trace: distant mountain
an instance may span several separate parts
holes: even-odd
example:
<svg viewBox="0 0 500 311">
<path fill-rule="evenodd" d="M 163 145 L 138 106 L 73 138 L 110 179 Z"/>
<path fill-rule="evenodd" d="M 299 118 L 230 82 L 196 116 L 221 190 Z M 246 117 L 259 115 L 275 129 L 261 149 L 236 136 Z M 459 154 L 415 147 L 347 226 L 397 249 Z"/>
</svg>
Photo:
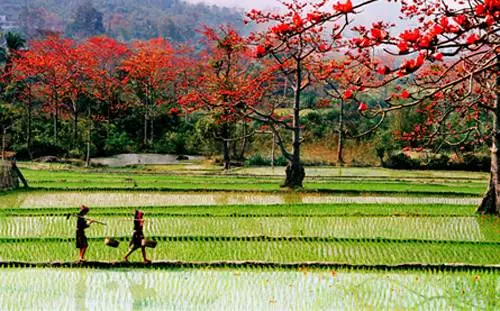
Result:
<svg viewBox="0 0 500 311">
<path fill-rule="evenodd" d="M 0 0 L 0 15 L 5 15 L 8 19 L 16 21 L 20 30 L 30 38 L 49 33 L 60 33 L 78 39 L 91 35 L 103 33 L 124 41 L 129 41 L 135 39 L 147 39 L 160 36 L 165 37 L 177 42 L 183 42 L 195 39 L 197 35 L 196 31 L 203 24 L 215 26 L 221 24 L 233 24 L 237 29 L 242 27 L 243 11 L 236 9 L 203 4 L 193 4 L 178 0 L 67 0 Z"/>
</svg>

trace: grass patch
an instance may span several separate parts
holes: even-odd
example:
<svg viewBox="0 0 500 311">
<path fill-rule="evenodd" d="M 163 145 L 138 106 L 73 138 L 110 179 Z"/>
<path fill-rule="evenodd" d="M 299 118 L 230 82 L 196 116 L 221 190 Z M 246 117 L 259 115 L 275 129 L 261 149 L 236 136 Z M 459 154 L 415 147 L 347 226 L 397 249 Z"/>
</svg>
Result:
<svg viewBox="0 0 500 311">
<path fill-rule="evenodd" d="M 428 204 L 285 204 L 263 205 L 247 205 L 210 205 L 188 206 L 129 206 L 92 208 L 91 216 L 115 216 L 130 217 L 136 208 L 146 211 L 148 217 L 167 217 L 171 216 L 182 217 L 320 217 L 343 216 L 466 216 L 475 216 L 476 205 Z M 42 209 L 38 208 L 6 208 L 0 209 L 0 217 L 5 216 L 9 217 L 20 216 L 63 216 L 68 213 L 76 213 L 76 207 L 68 208 L 53 208 L 47 207 Z M 492 221 L 497 218 L 491 217 Z"/>
</svg>

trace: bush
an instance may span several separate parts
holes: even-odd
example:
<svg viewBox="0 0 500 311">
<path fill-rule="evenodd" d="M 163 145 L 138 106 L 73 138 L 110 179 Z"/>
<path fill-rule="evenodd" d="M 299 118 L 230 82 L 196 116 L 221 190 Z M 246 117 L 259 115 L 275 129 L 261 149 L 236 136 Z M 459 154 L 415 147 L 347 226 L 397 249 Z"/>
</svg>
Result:
<svg viewBox="0 0 500 311">
<path fill-rule="evenodd" d="M 245 162 L 245 166 L 271 166 L 272 162 L 270 158 L 266 158 L 262 157 L 259 153 L 257 153 L 248 158 Z M 285 157 L 281 156 L 277 158 L 276 157 L 274 165 L 277 166 L 285 166 L 289 163 L 288 162 Z"/>
<path fill-rule="evenodd" d="M 258 153 L 257 153 L 248 158 L 245 162 L 245 166 L 270 166 L 271 164 L 271 160 L 263 157 Z"/>
<path fill-rule="evenodd" d="M 32 142 L 31 151 L 33 158 L 38 158 L 44 156 L 55 156 L 59 157 L 64 155 L 66 153 L 64 147 L 58 143 L 54 143 L 52 139 L 43 139 L 41 140 L 35 140 Z M 26 144 L 20 144 L 18 145 L 14 145 L 13 148 L 16 153 L 16 158 L 19 160 L 29 160 L 30 158 L 28 150 Z"/>
<path fill-rule="evenodd" d="M 70 158 L 79 159 L 83 159 L 84 157 L 85 156 L 83 151 L 79 149 L 72 149 L 68 151 L 67 156 Z"/>
<path fill-rule="evenodd" d="M 429 161 L 425 166 L 425 168 L 433 170 L 444 170 L 448 169 L 449 165 L 449 162 L 450 158 L 446 155 L 437 155 L 439 156 L 432 157 Z"/>
<path fill-rule="evenodd" d="M 412 159 L 408 156 L 403 153 L 397 153 L 399 154 L 391 155 L 389 158 L 385 163 L 385 167 L 395 169 L 418 169 L 422 166 L 420 166 L 420 162 L 417 160 Z"/>
<path fill-rule="evenodd" d="M 466 153 L 462 155 L 461 159 L 450 164 L 450 169 L 458 170 L 473 171 L 482 171 L 486 172 L 490 171 L 491 161 L 491 157 L 488 155 L 482 154 Z"/>
<path fill-rule="evenodd" d="M 113 126 L 110 130 L 109 137 L 105 141 L 104 150 L 106 154 L 111 155 L 130 152 L 134 149 L 134 143 L 132 139 L 130 139 L 126 132 L 118 132 Z"/>
<path fill-rule="evenodd" d="M 476 171 L 482 171 L 486 172 L 490 171 L 491 159 L 488 155 L 481 154 L 467 153 L 456 159 L 451 162 L 449 156 L 442 154 L 434 155 L 430 160 L 422 159 L 413 159 L 403 153 L 400 153 L 390 156 L 384 167 L 395 169 L 418 169 L 423 170 L 427 169 L 438 170 L 453 170 Z"/>
<path fill-rule="evenodd" d="M 169 132 L 165 134 L 163 139 L 155 143 L 153 148 L 154 152 L 166 154 L 171 154 L 182 155 L 187 153 L 187 142 L 184 133 Z"/>
</svg>

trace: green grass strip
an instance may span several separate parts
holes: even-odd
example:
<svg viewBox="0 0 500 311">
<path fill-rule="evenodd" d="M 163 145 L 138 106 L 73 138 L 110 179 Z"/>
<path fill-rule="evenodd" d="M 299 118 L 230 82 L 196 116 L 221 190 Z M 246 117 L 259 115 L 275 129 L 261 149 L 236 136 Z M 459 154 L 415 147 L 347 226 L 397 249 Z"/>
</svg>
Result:
<svg viewBox="0 0 500 311">
<path fill-rule="evenodd" d="M 324 262 L 347 263 L 355 265 L 392 265 L 412 263 L 419 264 L 459 264 L 482 265 L 498 265 L 500 261 L 500 245 L 485 245 L 478 243 L 457 244 L 447 243 L 405 243 L 350 241 L 329 242 L 297 241 L 172 241 L 159 243 L 155 250 L 148 250 L 148 256 L 154 260 L 197 261 L 259 261 L 283 263 L 304 262 Z M 77 256 L 77 251 L 74 246 L 74 242 L 57 242 L 45 241 L 43 242 L 9 243 L 2 243 L 0 250 L 0 261 L 50 262 L 55 261 L 73 261 Z M 118 249 L 113 249 L 101 244 L 92 243 L 86 256 L 89 260 L 110 261 L 119 261 L 126 252 L 129 246 L 122 242 Z M 137 252 L 132 260 L 136 260 L 141 256 Z"/>
<path fill-rule="evenodd" d="M 210 205 L 188 206 L 175 206 L 101 207 L 91 209 L 91 216 L 130 216 L 136 208 L 147 212 L 147 217 L 170 217 L 174 216 L 185 217 L 300 217 L 358 216 L 434 216 L 438 217 L 445 216 L 476 216 L 476 206 L 470 205 L 435 204 L 274 204 L 270 205 Z M 77 207 L 67 208 L 50 208 L 6 208 L 0 209 L 0 217 L 11 216 L 49 216 L 62 217 L 66 214 L 78 211 Z"/>
<path fill-rule="evenodd" d="M 499 218 L 491 217 L 369 217 L 362 216 L 346 217 L 226 217 L 187 217 L 183 216 L 153 217 L 149 216 L 145 221 L 145 232 L 150 236 L 206 236 L 210 237 L 225 236 L 247 236 L 251 237 L 260 236 L 266 236 L 275 238 L 286 237 L 346 238 L 367 239 L 394 239 L 480 241 L 500 241 Z M 33 217 L 0 217 L 0 237 L 24 238 L 29 237 L 74 237 L 75 218 L 68 221 L 65 217 L 43 216 Z M 128 236 L 132 227 L 131 217 L 103 216 L 97 218 L 108 226 L 94 225 L 88 230 L 88 236 Z"/>
</svg>

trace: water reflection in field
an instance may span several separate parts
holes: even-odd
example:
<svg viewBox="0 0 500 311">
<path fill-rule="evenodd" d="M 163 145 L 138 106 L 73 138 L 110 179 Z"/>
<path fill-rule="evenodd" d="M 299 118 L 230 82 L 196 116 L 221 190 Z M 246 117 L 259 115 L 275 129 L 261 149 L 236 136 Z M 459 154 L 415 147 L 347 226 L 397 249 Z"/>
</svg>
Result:
<svg viewBox="0 0 500 311">
<path fill-rule="evenodd" d="M 302 271 L 244 270 L 189 270 L 169 271 L 163 270 L 107 271 L 76 269 L 71 270 L 57 269 L 46 270 L 40 269 L 8 269 L 2 271 L 2 281 L 0 285 L 0 305 L 6 309 L 24 310 L 28 309 L 73 310 L 87 309 L 92 310 L 339 310 L 422 309 L 427 310 L 494 309 L 498 296 L 494 289 L 498 287 L 499 274 L 474 272 L 461 273 L 425 272 L 384 272 Z"/>
</svg>

